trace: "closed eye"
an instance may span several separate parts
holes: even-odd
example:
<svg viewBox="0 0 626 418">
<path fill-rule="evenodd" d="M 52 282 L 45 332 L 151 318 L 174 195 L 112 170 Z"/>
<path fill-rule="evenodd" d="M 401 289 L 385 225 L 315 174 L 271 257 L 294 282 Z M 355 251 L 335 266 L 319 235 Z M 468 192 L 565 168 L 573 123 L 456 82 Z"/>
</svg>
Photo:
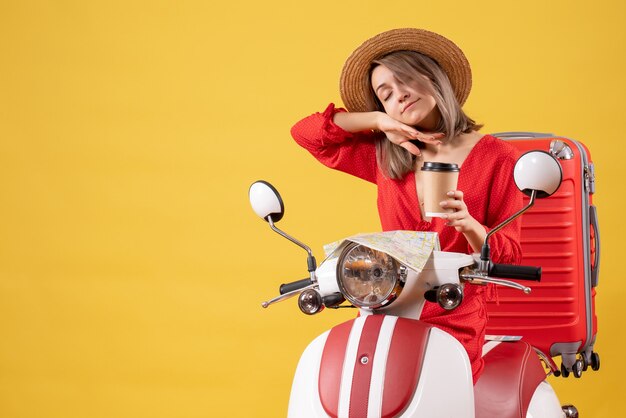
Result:
<svg viewBox="0 0 626 418">
<path fill-rule="evenodd" d="M 381 101 L 385 102 L 391 98 L 393 91 L 391 90 L 385 90 L 378 92 L 380 93 L 379 97 Z"/>
<path fill-rule="evenodd" d="M 387 101 L 391 96 L 393 92 L 389 85 L 385 83 L 381 83 L 375 90 L 375 94 L 379 97 L 379 99 L 383 101 Z"/>
</svg>

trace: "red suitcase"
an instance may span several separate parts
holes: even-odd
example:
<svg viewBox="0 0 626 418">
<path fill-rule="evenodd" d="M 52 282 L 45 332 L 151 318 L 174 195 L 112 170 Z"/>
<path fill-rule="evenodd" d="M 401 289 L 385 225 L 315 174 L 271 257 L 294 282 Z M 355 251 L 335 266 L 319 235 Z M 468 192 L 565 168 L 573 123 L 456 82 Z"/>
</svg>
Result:
<svg viewBox="0 0 626 418">
<path fill-rule="evenodd" d="M 486 334 L 518 336 L 552 357 L 561 355 L 562 359 L 560 370 L 555 370 L 555 374 L 567 377 L 571 371 L 577 378 L 589 366 L 596 371 L 599 367 L 599 355 L 593 351 L 597 330 L 597 320 L 595 312 L 595 298 L 599 267 L 599 235 L 596 209 L 592 202 L 592 196 L 595 190 L 594 169 L 588 149 L 580 142 L 547 134 L 508 132 L 493 135 L 509 141 L 522 152 L 539 149 L 550 152 L 558 158 L 563 171 L 563 181 L 557 192 L 548 198 L 538 199 L 533 207 L 522 216 L 522 243 L 523 257 L 522 264 L 542 267 L 542 282 L 531 284 L 532 290 L 530 296 L 509 288 L 499 288 L 497 301 L 488 303 L 489 320 Z"/>
</svg>

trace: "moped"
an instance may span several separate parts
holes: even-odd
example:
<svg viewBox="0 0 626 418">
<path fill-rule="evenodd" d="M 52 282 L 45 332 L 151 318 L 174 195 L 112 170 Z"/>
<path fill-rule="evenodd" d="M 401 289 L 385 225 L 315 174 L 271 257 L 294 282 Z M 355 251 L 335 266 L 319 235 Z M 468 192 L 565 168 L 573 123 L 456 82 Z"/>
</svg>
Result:
<svg viewBox="0 0 626 418">
<path fill-rule="evenodd" d="M 483 354 L 485 368 L 477 383 L 473 384 L 469 358 L 461 343 L 449 334 L 419 320 L 425 301 L 436 302 L 445 310 L 453 310 L 463 302 L 464 288 L 492 283 L 530 293 L 531 289 L 516 280 L 540 280 L 541 269 L 537 267 L 496 264 L 491 261 L 489 253 L 489 238 L 533 206 L 535 199 L 552 195 L 558 188 L 562 178 L 560 163 L 550 153 L 532 150 L 519 158 L 513 173 L 517 187 L 531 198 L 525 207 L 488 233 L 481 253 L 472 255 L 440 251 L 436 233 L 399 231 L 355 235 L 326 247 L 327 257 L 319 266 L 309 247 L 275 226 L 284 214 L 284 203 L 277 190 L 266 181 L 256 181 L 249 189 L 250 202 L 256 214 L 269 223 L 271 229 L 307 251 L 308 278 L 279 286 L 280 296 L 263 303 L 263 308 L 297 295 L 300 311 L 311 316 L 327 308 L 356 307 L 359 313 L 356 318 L 335 326 L 313 340 L 303 352 L 295 373 L 288 408 L 288 417 L 420 417 L 493 418 L 526 417 L 538 418 L 579 417 L 573 405 L 561 406 L 554 391 L 546 379 L 555 369 L 551 359 L 516 337 L 492 336 L 484 343 Z"/>
</svg>

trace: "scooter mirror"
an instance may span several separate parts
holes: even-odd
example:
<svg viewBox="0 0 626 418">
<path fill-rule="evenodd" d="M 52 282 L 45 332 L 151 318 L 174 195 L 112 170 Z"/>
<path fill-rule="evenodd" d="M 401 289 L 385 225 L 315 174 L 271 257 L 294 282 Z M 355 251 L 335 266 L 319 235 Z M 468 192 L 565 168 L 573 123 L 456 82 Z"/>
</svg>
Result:
<svg viewBox="0 0 626 418">
<path fill-rule="evenodd" d="M 271 184 L 262 180 L 254 182 L 250 187 L 249 192 L 249 199 L 252 207 L 255 213 L 266 221 L 271 215 L 272 222 L 278 222 L 284 216 L 284 205 L 279 193 Z"/>
<path fill-rule="evenodd" d="M 556 158 L 547 152 L 537 150 L 527 152 L 520 157 L 516 163 L 514 170 L 514 179 L 518 189 L 529 197 L 534 189 L 538 198 L 548 197 L 557 191 L 562 181 L 562 170 L 560 165 Z"/>
</svg>

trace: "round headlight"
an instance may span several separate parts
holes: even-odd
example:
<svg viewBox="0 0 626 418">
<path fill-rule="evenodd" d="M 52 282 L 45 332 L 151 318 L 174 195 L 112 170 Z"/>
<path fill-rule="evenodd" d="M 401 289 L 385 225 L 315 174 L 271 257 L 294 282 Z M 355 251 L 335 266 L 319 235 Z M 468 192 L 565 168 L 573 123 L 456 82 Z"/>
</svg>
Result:
<svg viewBox="0 0 626 418">
<path fill-rule="evenodd" d="M 337 265 L 337 276 L 339 288 L 349 302 L 358 307 L 374 309 L 387 305 L 398 296 L 405 282 L 406 276 L 406 267 L 387 254 L 356 243 L 351 243 L 343 250 Z"/>
</svg>

